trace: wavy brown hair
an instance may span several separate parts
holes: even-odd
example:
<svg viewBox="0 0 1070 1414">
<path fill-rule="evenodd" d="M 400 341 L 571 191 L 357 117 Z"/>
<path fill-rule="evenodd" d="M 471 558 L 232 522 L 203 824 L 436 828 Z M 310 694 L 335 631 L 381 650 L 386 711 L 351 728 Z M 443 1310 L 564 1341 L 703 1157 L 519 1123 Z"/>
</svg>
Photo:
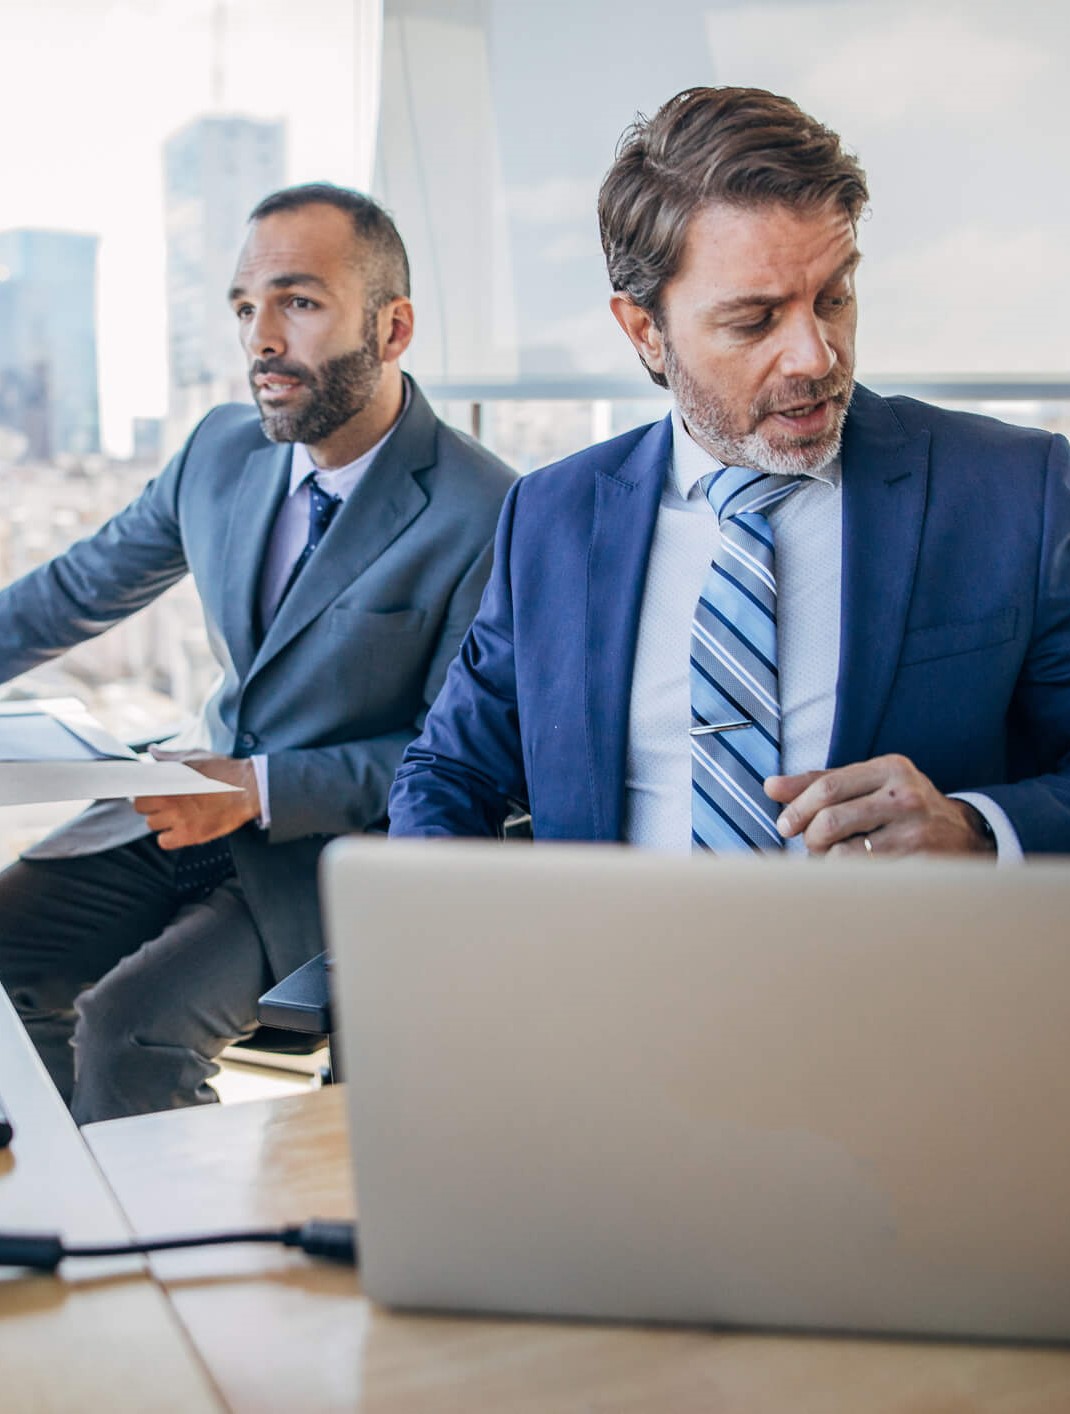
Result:
<svg viewBox="0 0 1070 1414">
<path fill-rule="evenodd" d="M 856 224 L 869 198 L 864 171 L 854 156 L 843 149 L 839 136 L 803 112 L 794 101 L 757 88 L 719 87 L 686 89 L 665 103 L 651 119 L 639 116 L 618 142 L 615 161 L 602 182 L 598 202 L 600 234 L 612 288 L 649 312 L 661 323 L 661 293 L 680 267 L 691 216 L 714 201 L 744 208 L 774 203 L 794 209 L 815 209 L 835 201 Z M 663 374 L 649 372 L 654 381 L 667 387 Z"/>
</svg>

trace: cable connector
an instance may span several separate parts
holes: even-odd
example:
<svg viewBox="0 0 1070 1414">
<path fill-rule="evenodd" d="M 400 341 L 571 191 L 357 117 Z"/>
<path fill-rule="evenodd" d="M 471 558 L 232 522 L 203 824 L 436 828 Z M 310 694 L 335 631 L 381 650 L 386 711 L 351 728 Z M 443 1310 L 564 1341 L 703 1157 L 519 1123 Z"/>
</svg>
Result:
<svg viewBox="0 0 1070 1414">
<path fill-rule="evenodd" d="M 0 1232 L 0 1266 L 14 1266 L 54 1272 L 61 1261 L 69 1257 L 100 1257 L 143 1254 L 161 1250 L 245 1242 L 276 1243 L 299 1248 L 309 1255 L 351 1265 L 358 1264 L 357 1226 L 354 1222 L 313 1219 L 303 1224 L 277 1229 L 254 1229 L 202 1235 L 139 1239 L 131 1242 L 115 1244 L 68 1246 L 57 1233 L 22 1233 Z"/>
<path fill-rule="evenodd" d="M 358 1256 L 356 1224 L 352 1222 L 312 1219 L 300 1226 L 284 1229 L 281 1240 L 288 1246 L 296 1246 L 309 1255 L 351 1265 L 358 1266 Z"/>
<path fill-rule="evenodd" d="M 30 1268 L 47 1271 L 54 1271 L 65 1254 L 63 1242 L 56 1233 L 29 1233 L 0 1233 L 0 1265 Z"/>
</svg>

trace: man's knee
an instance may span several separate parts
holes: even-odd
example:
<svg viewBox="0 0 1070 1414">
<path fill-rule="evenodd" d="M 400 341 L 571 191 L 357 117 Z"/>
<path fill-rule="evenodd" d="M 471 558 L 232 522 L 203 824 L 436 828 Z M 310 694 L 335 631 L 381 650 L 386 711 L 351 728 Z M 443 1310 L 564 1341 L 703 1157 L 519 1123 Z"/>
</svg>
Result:
<svg viewBox="0 0 1070 1414">
<path fill-rule="evenodd" d="M 138 1044 L 135 1031 L 152 1033 L 157 998 L 141 989 L 128 985 L 121 968 L 116 968 L 92 987 L 80 994 L 74 1005 L 76 1020 L 73 1042 L 76 1054 L 76 1071 L 112 1069 L 134 1056 Z"/>
<path fill-rule="evenodd" d="M 72 1043 L 74 1051 L 74 1089 L 71 1108 L 77 1123 L 83 1123 L 210 1101 L 216 1098 L 204 1081 L 217 1070 L 210 1055 L 215 1048 L 183 1024 L 183 1012 L 158 992 L 148 992 L 122 975 L 121 967 L 79 997 L 75 1007 L 77 1017 Z"/>
</svg>

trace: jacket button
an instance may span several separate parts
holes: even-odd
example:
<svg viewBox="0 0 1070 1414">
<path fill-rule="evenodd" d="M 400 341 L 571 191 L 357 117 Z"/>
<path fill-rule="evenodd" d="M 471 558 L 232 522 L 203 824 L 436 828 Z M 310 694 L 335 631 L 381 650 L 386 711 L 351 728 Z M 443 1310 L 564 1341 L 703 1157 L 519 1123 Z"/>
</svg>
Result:
<svg viewBox="0 0 1070 1414">
<path fill-rule="evenodd" d="M 242 751 L 246 753 L 251 753 L 258 746 L 258 737 L 252 732 L 245 731 L 238 734 L 237 744 Z"/>
</svg>

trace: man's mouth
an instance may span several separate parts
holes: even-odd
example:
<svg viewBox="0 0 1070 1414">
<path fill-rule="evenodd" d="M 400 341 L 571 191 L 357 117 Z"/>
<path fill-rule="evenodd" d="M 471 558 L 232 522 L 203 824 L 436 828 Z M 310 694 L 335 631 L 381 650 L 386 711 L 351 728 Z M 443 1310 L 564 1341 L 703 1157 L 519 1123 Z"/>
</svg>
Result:
<svg viewBox="0 0 1070 1414">
<path fill-rule="evenodd" d="M 302 379 L 279 374 L 260 374 L 255 377 L 254 383 L 260 398 L 275 401 L 286 397 L 303 386 Z"/>
<path fill-rule="evenodd" d="M 770 416 L 775 419 L 791 425 L 793 431 L 805 436 L 823 432 L 830 420 L 833 404 L 831 399 L 823 400 L 776 409 Z"/>
<path fill-rule="evenodd" d="M 835 416 L 835 410 L 843 406 L 849 395 L 843 388 L 834 388 L 827 391 L 825 396 L 807 401 L 799 400 L 768 408 L 759 420 L 767 418 L 781 420 L 786 424 L 790 424 L 795 432 L 801 435 L 820 435 Z M 824 388 L 814 388 L 812 392 L 825 392 Z"/>
</svg>

